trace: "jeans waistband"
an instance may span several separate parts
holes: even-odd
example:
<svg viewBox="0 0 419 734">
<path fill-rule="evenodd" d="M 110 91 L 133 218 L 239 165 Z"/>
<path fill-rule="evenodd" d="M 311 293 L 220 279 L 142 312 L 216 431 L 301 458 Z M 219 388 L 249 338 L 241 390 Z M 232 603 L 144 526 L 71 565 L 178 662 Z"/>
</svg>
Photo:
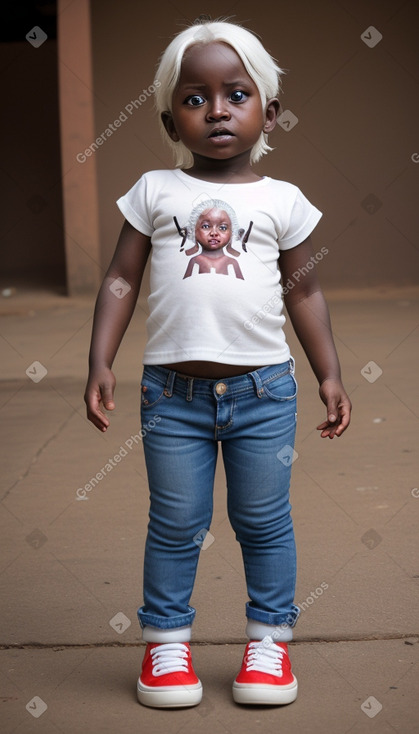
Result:
<svg viewBox="0 0 419 734">
<path fill-rule="evenodd" d="M 174 393 L 184 395 L 187 400 L 192 400 L 193 395 L 213 395 L 217 398 L 230 397 L 253 390 L 260 398 L 263 393 L 263 387 L 279 377 L 294 373 L 295 363 L 292 356 L 284 363 L 266 366 L 254 371 L 232 377 L 213 379 L 191 377 L 166 368 L 162 366 L 144 365 L 144 376 L 152 379 L 163 386 L 166 397 L 171 397 Z"/>
</svg>

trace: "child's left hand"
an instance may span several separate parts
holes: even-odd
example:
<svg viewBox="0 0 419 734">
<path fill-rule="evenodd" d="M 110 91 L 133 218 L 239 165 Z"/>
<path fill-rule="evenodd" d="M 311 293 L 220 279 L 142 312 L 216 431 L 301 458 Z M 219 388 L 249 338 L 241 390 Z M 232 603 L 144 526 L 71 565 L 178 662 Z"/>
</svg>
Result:
<svg viewBox="0 0 419 734">
<path fill-rule="evenodd" d="M 321 438 L 329 437 L 331 440 L 335 435 L 338 437 L 344 432 L 350 423 L 351 412 L 352 404 L 339 378 L 327 378 L 320 386 L 319 393 L 322 400 L 327 407 L 327 420 L 317 426 L 317 430 L 321 430 Z"/>
</svg>

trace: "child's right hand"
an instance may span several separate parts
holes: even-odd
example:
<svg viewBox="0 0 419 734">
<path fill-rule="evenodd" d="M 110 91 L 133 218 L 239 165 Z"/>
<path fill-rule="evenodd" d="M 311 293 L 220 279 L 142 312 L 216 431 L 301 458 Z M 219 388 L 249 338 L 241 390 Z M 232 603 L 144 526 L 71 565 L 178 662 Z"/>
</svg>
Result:
<svg viewBox="0 0 419 734">
<path fill-rule="evenodd" d="M 101 404 L 105 409 L 111 411 L 116 407 L 113 398 L 116 381 L 114 374 L 109 368 L 105 367 L 103 369 L 96 371 L 90 373 L 86 387 L 84 398 L 87 408 L 87 417 L 100 431 L 105 432 L 111 423 L 100 408 Z"/>
<path fill-rule="evenodd" d="M 96 301 L 89 358 L 89 375 L 84 397 L 87 408 L 87 417 L 100 431 L 105 432 L 110 423 L 101 406 L 107 411 L 115 408 L 113 397 L 116 381 L 110 367 L 112 365 L 122 338 L 128 326 L 136 305 L 142 278 L 151 247 L 151 239 L 134 228 L 129 222 L 125 220 L 112 261 L 102 284 Z M 112 286 L 119 277 L 129 287 L 125 294 L 116 297 Z"/>
</svg>

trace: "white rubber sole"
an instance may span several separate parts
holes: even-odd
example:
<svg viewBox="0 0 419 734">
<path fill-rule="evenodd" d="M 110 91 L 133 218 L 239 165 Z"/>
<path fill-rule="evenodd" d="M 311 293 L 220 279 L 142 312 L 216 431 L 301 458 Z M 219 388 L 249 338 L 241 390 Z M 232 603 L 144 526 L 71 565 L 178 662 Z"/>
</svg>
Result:
<svg viewBox="0 0 419 734">
<path fill-rule="evenodd" d="M 296 700 L 298 691 L 298 685 L 297 680 L 294 676 L 294 681 L 286 686 L 279 686 L 260 684 L 240 684 L 235 681 L 233 684 L 233 698 L 236 703 L 252 705 L 285 705 L 291 703 Z"/>
<path fill-rule="evenodd" d="M 195 706 L 201 702 L 203 691 L 202 684 L 200 681 L 196 684 L 191 686 L 167 686 L 156 688 L 144 685 L 139 678 L 137 685 L 137 696 L 138 700 L 142 705 L 159 708 L 171 708 Z"/>
</svg>

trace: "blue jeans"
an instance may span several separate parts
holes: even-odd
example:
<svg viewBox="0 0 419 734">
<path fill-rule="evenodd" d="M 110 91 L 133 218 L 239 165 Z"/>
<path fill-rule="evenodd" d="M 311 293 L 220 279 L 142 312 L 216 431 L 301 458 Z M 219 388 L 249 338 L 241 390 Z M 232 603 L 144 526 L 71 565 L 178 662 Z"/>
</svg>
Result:
<svg viewBox="0 0 419 734">
<path fill-rule="evenodd" d="M 195 579 L 199 555 L 205 533 L 210 527 L 213 505 L 213 488 L 218 446 L 220 440 L 227 481 L 229 519 L 241 546 L 249 600 L 246 606 L 246 617 L 266 624 L 294 626 L 300 610 L 294 604 L 296 565 L 295 540 L 290 512 L 289 491 L 296 423 L 296 385 L 293 359 L 286 363 L 270 366 L 239 376 L 218 380 L 189 378 L 159 366 L 145 366 L 142 380 L 141 401 L 142 433 L 150 493 L 150 510 L 144 562 L 144 604 L 138 611 L 140 625 L 168 629 L 191 625 L 196 612 L 189 604 Z"/>
</svg>

